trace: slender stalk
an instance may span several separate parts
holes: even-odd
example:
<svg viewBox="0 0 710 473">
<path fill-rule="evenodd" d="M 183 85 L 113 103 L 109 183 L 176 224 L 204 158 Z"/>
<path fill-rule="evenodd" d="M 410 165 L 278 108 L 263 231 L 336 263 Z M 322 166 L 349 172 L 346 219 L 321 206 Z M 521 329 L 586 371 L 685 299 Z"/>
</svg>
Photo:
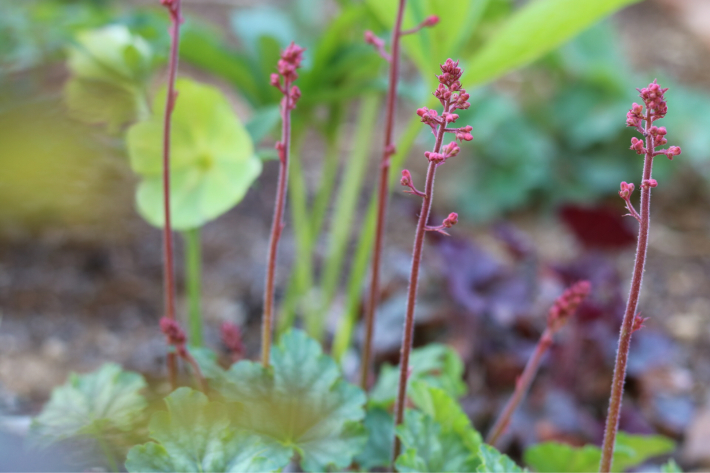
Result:
<svg viewBox="0 0 710 473">
<path fill-rule="evenodd" d="M 287 193 L 289 157 L 291 138 L 291 112 L 300 96 L 300 91 L 297 86 L 292 85 L 298 76 L 296 71 L 301 65 L 303 49 L 293 43 L 282 53 L 278 66 L 278 73 L 271 74 L 271 85 L 278 88 L 283 95 L 281 102 L 282 130 L 281 141 L 276 145 L 279 155 L 280 165 L 274 214 L 273 218 L 267 262 L 267 270 L 264 299 L 264 310 L 262 322 L 262 362 L 264 367 L 268 367 L 270 360 L 270 353 L 274 307 L 274 284 L 278 244 L 284 225 L 284 211 Z"/>
<path fill-rule="evenodd" d="M 369 378 L 375 313 L 379 300 L 379 281 L 386 212 L 389 190 L 389 173 L 391 164 L 390 159 L 394 153 L 393 134 L 394 118 L 400 56 L 400 42 L 404 12 L 407 0 L 400 0 L 394 28 L 392 32 L 392 45 L 385 120 L 385 133 L 379 179 L 377 213 L 372 264 L 372 272 L 367 305 L 365 315 L 365 336 L 361 362 L 361 372 L 360 383 L 363 390 L 367 391 L 369 384 Z"/>
<path fill-rule="evenodd" d="M 208 386 L 203 374 L 198 364 L 188 349 L 185 348 L 182 352 L 182 356 L 185 361 L 192 367 L 194 376 L 196 378 L 201 391 L 207 395 L 208 390 Z"/>
<path fill-rule="evenodd" d="M 409 367 L 409 359 L 412 347 L 414 332 L 414 314 L 418 284 L 418 278 L 425 234 L 431 207 L 437 163 L 430 161 L 427 172 L 423 201 L 416 229 L 408 291 L 402 347 L 400 357 L 400 371 L 398 392 L 395 409 L 395 425 L 399 425 L 403 422 Z M 438 128 L 434 149 L 434 153 L 440 153 L 447 124 L 441 124 Z M 401 450 L 400 439 L 395 434 L 392 461 L 393 466 Z M 444 114 L 449 111 L 448 101 L 444 107 Z"/>
<path fill-rule="evenodd" d="M 278 244 L 284 225 L 284 210 L 287 190 L 288 174 L 288 162 L 290 143 L 291 126 L 290 121 L 290 97 L 287 93 L 283 100 L 285 104 L 282 108 L 282 142 L 284 146 L 279 171 L 277 193 L 269 246 L 269 250 L 267 262 L 267 270 L 262 331 L 262 363 L 267 368 L 270 361 L 270 352 L 274 306 L 274 284 Z M 290 88 L 290 81 L 286 79 L 286 89 Z"/>
<path fill-rule="evenodd" d="M 505 407 L 492 428 L 486 440 L 487 443 L 494 446 L 502 433 L 505 431 L 510 421 L 511 416 L 527 393 L 536 374 L 543 356 L 552 344 L 552 331 L 547 327 L 541 337 L 531 357 L 528 361 L 521 376 L 517 381 L 514 393 L 505 406 Z"/>
<path fill-rule="evenodd" d="M 606 473 L 610 472 L 613 457 L 616 435 L 618 430 L 620 413 L 630 345 L 642 281 L 648 244 L 650 216 L 650 208 L 651 188 L 647 186 L 641 186 L 641 204 L 640 221 L 636 255 L 629 296 L 624 317 L 621 328 L 613 378 L 611 396 L 605 430 L 600 467 L 600 472 Z M 644 161 L 643 178 L 642 182 L 651 179 L 654 149 L 653 139 L 649 132 L 652 123 L 651 110 L 647 108 L 645 129 L 646 139 L 646 151 Z"/>
<path fill-rule="evenodd" d="M 170 204 L 170 160 L 171 120 L 177 94 L 175 90 L 175 84 L 178 66 L 179 32 L 181 19 L 180 0 L 173 0 L 168 2 L 164 1 L 170 12 L 171 22 L 169 32 L 171 39 L 168 73 L 167 95 L 164 115 L 163 152 L 163 189 L 164 211 L 163 244 L 164 276 L 164 302 L 166 317 L 172 320 L 176 320 L 175 303 L 174 256 Z M 168 352 L 167 361 L 170 380 L 173 389 L 177 388 L 177 360 L 175 352 Z"/>
<path fill-rule="evenodd" d="M 200 229 L 196 228 L 188 230 L 183 233 L 185 239 L 186 275 L 186 282 L 188 299 L 189 341 L 191 347 L 200 347 L 203 343 L 203 323 L 201 315 L 201 305 L 200 301 L 201 285 L 201 266 Z"/>
</svg>

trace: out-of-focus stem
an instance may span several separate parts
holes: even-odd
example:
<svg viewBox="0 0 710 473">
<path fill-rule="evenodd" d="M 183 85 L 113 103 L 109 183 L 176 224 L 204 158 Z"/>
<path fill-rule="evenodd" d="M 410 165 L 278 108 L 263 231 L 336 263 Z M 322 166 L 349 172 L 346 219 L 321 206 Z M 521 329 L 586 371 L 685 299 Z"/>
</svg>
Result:
<svg viewBox="0 0 710 473">
<path fill-rule="evenodd" d="M 264 299 L 264 311 L 262 321 L 262 363 L 264 367 L 268 367 L 270 360 L 270 354 L 274 306 L 274 287 L 276 263 L 278 248 L 278 244 L 284 225 L 284 211 L 287 192 L 288 172 L 288 162 L 290 147 L 291 123 L 291 96 L 289 92 L 291 88 L 291 82 L 288 78 L 283 81 L 285 93 L 281 103 L 282 111 L 282 135 L 281 142 L 283 146 L 282 157 L 280 163 L 277 192 L 268 253 L 266 284 Z"/>
<path fill-rule="evenodd" d="M 400 371 L 398 393 L 395 408 L 395 427 L 403 422 L 409 369 L 409 360 L 412 347 L 414 332 L 414 318 L 419 272 L 427 222 L 429 217 L 433 195 L 435 175 L 437 165 L 434 161 L 430 161 L 428 168 L 422 205 L 416 230 L 409 283 L 402 344 L 400 358 Z M 439 126 L 433 153 L 440 153 L 446 126 L 445 123 Z M 395 433 L 392 461 L 393 466 L 399 454 L 401 449 L 400 441 Z M 444 107 L 444 113 L 448 112 L 450 104 L 446 103 Z"/>
<path fill-rule="evenodd" d="M 625 313 L 621 328 L 613 378 L 611 395 L 605 430 L 600 467 L 600 473 L 610 473 L 613 456 L 616 436 L 618 430 L 623 391 L 632 333 L 641 288 L 648 243 L 650 216 L 650 208 L 651 188 L 647 186 L 641 186 L 641 215 L 639 230 L 636 255 L 629 296 Z M 645 129 L 646 141 L 646 152 L 644 161 L 643 182 L 651 179 L 653 160 L 653 138 L 648 131 L 652 124 L 651 111 L 647 108 Z"/>
<path fill-rule="evenodd" d="M 170 30 L 171 44 L 169 60 L 167 95 L 164 115 L 163 152 L 163 187 L 164 209 L 163 248 L 164 272 L 164 302 L 166 317 L 176 320 L 175 307 L 174 254 L 171 222 L 170 199 L 170 156 L 171 120 L 176 98 L 175 83 L 178 65 L 179 33 L 181 19 L 180 6 L 180 0 L 176 0 L 168 6 L 170 13 L 171 21 Z M 174 390 L 177 386 L 177 360 L 175 352 L 169 352 L 167 356 L 167 363 L 171 385 Z"/>
<path fill-rule="evenodd" d="M 494 425 L 490 431 L 486 442 L 494 447 L 497 441 L 508 426 L 512 415 L 528 391 L 533 380 L 539 368 L 543 356 L 552 344 L 552 333 L 550 329 L 546 328 L 541 337 L 532 355 L 528 361 L 521 376 L 516 383 L 515 391 L 507 403 Z"/>
<path fill-rule="evenodd" d="M 190 346 L 194 347 L 198 347 L 202 346 L 203 342 L 201 309 L 200 304 L 201 280 L 201 259 L 200 236 L 200 228 L 195 228 L 184 232 L 185 241 L 186 283 L 188 303 L 189 338 Z"/>
<path fill-rule="evenodd" d="M 361 376 L 360 383 L 363 390 L 368 391 L 372 341 L 375 313 L 379 300 L 379 273 L 381 261 L 386 211 L 389 191 L 389 182 L 390 158 L 394 153 L 393 134 L 394 118 L 400 56 L 400 42 L 403 18 L 406 0 L 400 0 L 395 24 L 392 34 L 392 45 L 387 103 L 385 119 L 385 140 L 380 167 L 377 211 L 371 280 L 365 316 L 365 335 L 361 363 Z"/>
</svg>

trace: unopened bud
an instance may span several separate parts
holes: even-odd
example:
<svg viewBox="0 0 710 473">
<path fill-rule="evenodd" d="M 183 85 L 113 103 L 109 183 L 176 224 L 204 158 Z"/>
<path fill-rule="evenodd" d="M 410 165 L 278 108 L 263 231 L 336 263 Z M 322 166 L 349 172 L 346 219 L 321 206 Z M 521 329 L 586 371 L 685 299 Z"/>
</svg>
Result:
<svg viewBox="0 0 710 473">
<path fill-rule="evenodd" d="M 636 151 L 637 154 L 643 154 L 644 150 L 644 145 L 643 141 L 635 137 L 631 137 L 631 144 L 630 149 Z"/>
<path fill-rule="evenodd" d="M 454 225 L 458 223 L 458 214 L 454 212 L 453 212 L 449 214 L 449 215 L 443 222 L 443 227 L 447 228 L 451 228 Z"/>
</svg>

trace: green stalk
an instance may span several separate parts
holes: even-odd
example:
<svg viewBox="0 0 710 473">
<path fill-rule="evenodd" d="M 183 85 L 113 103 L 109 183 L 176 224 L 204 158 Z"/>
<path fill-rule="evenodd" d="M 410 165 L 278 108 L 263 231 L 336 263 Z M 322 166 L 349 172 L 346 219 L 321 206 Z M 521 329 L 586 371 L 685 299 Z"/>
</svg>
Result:
<svg viewBox="0 0 710 473">
<path fill-rule="evenodd" d="M 340 281 L 344 257 L 351 234 L 358 201 L 368 161 L 374 127 L 381 103 L 381 97 L 378 93 L 366 96 L 362 101 L 353 137 L 353 149 L 343 172 L 344 177 L 337 196 L 333 213 L 331 228 L 328 240 L 328 248 L 320 283 L 322 301 L 319 309 L 320 317 L 324 317 L 334 298 Z"/>
<path fill-rule="evenodd" d="M 189 342 L 191 347 L 200 347 L 203 343 L 201 307 L 200 301 L 201 285 L 201 253 L 200 232 L 199 227 L 182 232 L 185 239 L 185 256 L 186 286 L 188 301 Z"/>
<path fill-rule="evenodd" d="M 363 222 L 353 264 L 349 275 L 346 298 L 346 309 L 335 336 L 333 347 L 333 355 L 336 360 L 340 359 L 350 346 L 352 339 L 352 334 L 360 312 L 362 284 L 369 266 L 370 253 L 374 242 L 374 232 L 377 206 L 377 189 L 374 189 L 368 207 L 366 216 Z M 419 117 L 415 115 L 410 121 L 404 133 L 398 142 L 396 154 L 391 157 L 390 191 L 395 182 L 399 180 L 399 175 L 405 160 L 421 129 L 421 123 Z"/>
</svg>

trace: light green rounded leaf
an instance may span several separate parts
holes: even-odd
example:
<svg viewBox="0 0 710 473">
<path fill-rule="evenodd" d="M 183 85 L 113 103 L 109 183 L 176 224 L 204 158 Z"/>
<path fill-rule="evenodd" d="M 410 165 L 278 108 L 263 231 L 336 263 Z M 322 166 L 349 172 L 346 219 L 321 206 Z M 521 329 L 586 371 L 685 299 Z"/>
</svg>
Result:
<svg viewBox="0 0 710 473">
<path fill-rule="evenodd" d="M 178 94 L 172 120 L 171 149 L 171 207 L 172 227 L 177 230 L 196 228 L 219 216 L 241 201 L 249 187 L 260 173 L 262 168 L 261 162 L 255 155 L 251 138 L 232 110 L 227 100 L 218 89 L 186 79 L 177 80 L 176 87 Z M 154 114 L 151 119 L 134 125 L 128 130 L 127 140 L 131 166 L 143 179 L 138 187 L 136 196 L 139 213 L 151 224 L 161 228 L 164 224 L 162 174 L 163 132 L 162 111 L 165 107 L 166 93 L 165 89 L 158 94 L 153 108 Z"/>
<path fill-rule="evenodd" d="M 134 473 L 143 472 L 258 472 L 279 470 L 288 464 L 291 454 L 290 450 L 275 444 L 266 444 L 257 436 L 236 428 L 230 417 L 228 407 L 218 402 L 210 402 L 206 396 L 200 392 L 184 387 L 178 389 L 165 398 L 168 411 L 158 412 L 152 416 L 150 424 L 150 435 L 157 443 L 148 443 L 134 447 L 129 451 L 126 466 L 127 470 Z"/>
<path fill-rule="evenodd" d="M 267 370 L 260 364 L 248 361 L 240 361 L 218 378 L 212 378 L 213 383 L 226 399 L 237 402 L 244 407 L 236 417 L 239 427 L 257 434 L 266 442 L 276 442 L 290 449 L 300 457 L 302 468 L 306 471 L 324 471 L 329 468 L 342 469 L 347 467 L 365 442 L 365 431 L 360 421 L 364 418 L 365 395 L 360 388 L 345 382 L 336 363 L 322 352 L 320 345 L 301 331 L 294 330 L 283 335 L 278 346 L 273 347 L 271 352 L 272 364 Z"/>
<path fill-rule="evenodd" d="M 123 371 L 119 364 L 107 363 L 95 372 L 82 375 L 72 373 L 65 384 L 54 389 L 50 399 L 41 412 L 33 421 L 30 433 L 30 442 L 36 446 L 45 446 L 58 441 L 78 436 L 101 436 L 112 430 L 129 431 L 141 415 L 147 404 L 144 398 L 138 392 L 147 386 L 142 376 L 136 373 Z"/>
</svg>

